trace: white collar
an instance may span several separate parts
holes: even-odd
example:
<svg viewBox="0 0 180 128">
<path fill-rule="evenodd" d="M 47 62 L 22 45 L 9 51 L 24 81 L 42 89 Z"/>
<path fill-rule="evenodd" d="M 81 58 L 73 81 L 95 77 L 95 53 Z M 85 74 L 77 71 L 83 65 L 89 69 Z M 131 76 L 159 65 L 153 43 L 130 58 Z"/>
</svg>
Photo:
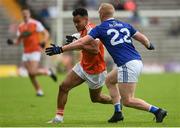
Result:
<svg viewBox="0 0 180 128">
<path fill-rule="evenodd" d="M 116 19 L 112 17 L 113 18 L 109 18 L 104 21 L 106 21 Z"/>
</svg>

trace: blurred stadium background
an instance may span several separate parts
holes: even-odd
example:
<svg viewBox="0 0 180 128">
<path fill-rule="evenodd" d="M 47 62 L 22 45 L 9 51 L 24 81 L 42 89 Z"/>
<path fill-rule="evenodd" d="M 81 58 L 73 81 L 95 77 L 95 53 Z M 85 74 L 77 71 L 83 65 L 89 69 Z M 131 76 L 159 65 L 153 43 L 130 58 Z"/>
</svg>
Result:
<svg viewBox="0 0 180 128">
<path fill-rule="evenodd" d="M 15 36 L 16 30 L 18 24 L 22 19 L 20 9 L 23 6 L 27 5 L 31 8 L 33 17 L 41 21 L 50 32 L 51 34 L 51 38 L 50 42 L 55 42 L 60 44 L 64 41 L 65 35 L 72 34 L 76 32 L 75 28 L 72 21 L 72 16 L 71 14 L 73 9 L 79 7 L 86 7 L 89 11 L 89 15 L 92 21 L 96 23 L 100 23 L 97 11 L 98 7 L 101 2 L 109 2 L 113 4 L 117 10 L 116 17 L 117 18 L 130 23 L 137 27 L 139 30 L 146 34 L 155 45 L 157 50 L 154 52 L 149 52 L 136 42 L 135 45 L 142 55 L 145 63 L 144 72 L 180 72 L 180 51 L 179 53 L 180 45 L 180 0 L 63 0 L 65 1 L 59 0 L 0 0 L 0 18 L 1 16 L 0 25 L 0 68 L 1 66 L 0 74 L 1 76 L 9 74 L 7 65 L 13 65 L 10 69 L 15 69 L 21 65 L 21 61 L 22 47 L 9 47 L 6 43 L 7 38 L 11 38 Z M 62 71 L 61 67 L 64 63 L 66 69 L 70 69 L 76 59 L 74 59 L 76 56 L 76 52 L 67 53 L 67 56 L 49 58 L 44 56 L 42 60 L 42 64 L 48 66 L 50 65 Z M 107 64 L 111 67 L 112 62 L 108 55 L 106 56 Z M 53 64 L 50 64 L 51 59 L 55 60 Z M 10 75 L 14 75 L 14 73 L 10 71 Z M 75 54 L 74 57 L 71 56 Z"/>
<path fill-rule="evenodd" d="M 7 38 L 15 38 L 17 26 L 22 20 L 21 11 L 21 7 L 27 5 L 31 8 L 32 14 L 34 18 L 40 20 L 49 31 L 51 35 L 49 43 L 53 42 L 61 45 L 64 40 L 65 42 L 65 36 L 76 32 L 75 28 L 72 21 L 72 10 L 78 7 L 84 7 L 88 9 L 90 19 L 97 24 L 100 23 L 97 11 L 98 7 L 101 2 L 108 2 L 113 3 L 117 11 L 115 15 L 116 18 L 131 23 L 139 30 L 147 35 L 151 41 L 151 42 L 155 44 L 156 50 L 152 52 L 147 50 L 137 42 L 133 42 L 142 55 L 144 63 L 143 73 L 154 73 L 149 75 L 142 75 L 142 78 L 140 82 L 141 87 L 137 91 L 137 95 L 142 97 L 155 104 L 168 108 L 171 118 L 168 118 L 166 123 L 161 125 L 152 124 L 146 121 L 152 117 L 141 112 L 128 109 L 125 113 L 129 122 L 122 123 L 121 126 L 158 126 L 162 127 L 173 126 L 179 126 L 180 124 L 179 120 L 180 116 L 178 111 L 179 107 L 180 89 L 178 85 L 180 84 L 179 74 L 175 74 L 180 72 L 180 0 L 0 0 L 0 126 L 48 126 L 43 123 L 53 117 L 56 103 L 56 95 L 58 90 L 58 86 L 44 86 L 45 90 L 47 94 L 45 98 L 39 99 L 32 96 L 32 86 L 27 78 L 8 77 L 11 76 L 27 76 L 26 70 L 24 70 L 21 60 L 22 49 L 22 45 L 18 46 L 8 46 L 6 43 Z M 112 106 L 107 107 L 101 107 L 104 105 L 97 105 L 94 108 L 86 99 L 88 96 L 87 88 L 82 87 L 72 92 L 71 96 L 67 109 L 66 123 L 63 126 L 120 126 L 106 124 L 107 117 L 111 115 Z M 78 60 L 79 56 L 78 52 L 69 52 L 62 55 L 51 57 L 47 57 L 44 53 L 41 64 L 47 67 L 52 67 L 60 74 L 58 77 L 61 82 L 67 72 Z M 113 66 L 112 60 L 107 53 L 106 58 L 108 70 L 110 70 Z M 39 77 L 42 84 L 55 84 L 43 77 Z M 139 116 L 139 122 L 133 120 Z M 73 115 L 80 115 L 80 119 L 75 116 Z M 89 106 L 88 110 L 83 106 Z M 78 97 L 83 99 L 77 101 Z M 92 115 L 87 117 L 86 113 Z M 101 121 L 97 122 L 96 117 Z M 80 104 L 83 100 L 84 105 Z M 155 73 L 160 73 L 163 75 L 155 74 Z M 104 88 L 106 93 L 108 89 Z M 46 111 L 48 107 L 50 111 Z M 103 112 L 109 113 L 105 115 Z M 99 109 L 103 111 L 96 111 Z M 168 72 L 174 72 L 171 74 Z M 23 115 L 29 115 L 26 117 Z"/>
</svg>

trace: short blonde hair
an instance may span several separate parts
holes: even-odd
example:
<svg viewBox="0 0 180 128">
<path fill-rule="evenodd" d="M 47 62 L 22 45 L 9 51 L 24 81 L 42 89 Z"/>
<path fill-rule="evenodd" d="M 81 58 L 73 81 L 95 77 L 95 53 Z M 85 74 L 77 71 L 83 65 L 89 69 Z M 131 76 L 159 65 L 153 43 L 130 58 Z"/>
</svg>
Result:
<svg viewBox="0 0 180 128">
<path fill-rule="evenodd" d="M 101 3 L 100 7 L 99 8 L 99 13 L 103 14 L 101 15 L 112 17 L 115 11 L 115 9 L 113 5 L 109 3 Z"/>
</svg>

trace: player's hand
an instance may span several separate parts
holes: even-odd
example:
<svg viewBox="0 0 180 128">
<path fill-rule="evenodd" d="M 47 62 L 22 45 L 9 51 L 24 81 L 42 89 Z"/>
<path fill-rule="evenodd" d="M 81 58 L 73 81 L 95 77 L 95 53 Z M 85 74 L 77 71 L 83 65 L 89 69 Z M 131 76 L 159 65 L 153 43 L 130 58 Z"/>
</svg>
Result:
<svg viewBox="0 0 180 128">
<path fill-rule="evenodd" d="M 39 44 L 42 49 L 44 49 L 46 45 L 46 43 L 44 41 Z"/>
<path fill-rule="evenodd" d="M 74 36 L 66 35 L 66 44 L 65 45 L 69 44 L 78 39 Z"/>
<path fill-rule="evenodd" d="M 51 47 L 49 47 L 45 49 L 46 55 L 49 55 L 50 56 L 63 53 L 62 47 L 56 46 L 55 44 L 51 44 Z"/>
<path fill-rule="evenodd" d="M 9 45 L 13 45 L 14 43 L 15 42 L 11 39 L 7 39 L 7 44 Z"/>
<path fill-rule="evenodd" d="M 155 47 L 151 42 L 149 46 L 147 49 L 150 50 L 155 50 Z"/>
</svg>

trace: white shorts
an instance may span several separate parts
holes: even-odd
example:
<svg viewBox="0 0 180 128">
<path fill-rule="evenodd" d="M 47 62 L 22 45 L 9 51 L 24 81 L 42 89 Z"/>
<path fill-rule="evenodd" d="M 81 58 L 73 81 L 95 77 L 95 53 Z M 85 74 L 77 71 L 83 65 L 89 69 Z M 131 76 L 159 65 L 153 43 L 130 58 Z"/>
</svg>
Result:
<svg viewBox="0 0 180 128">
<path fill-rule="evenodd" d="M 28 61 L 40 61 L 41 57 L 41 53 L 39 52 L 34 52 L 30 53 L 23 53 L 22 58 L 22 60 L 23 62 Z"/>
<path fill-rule="evenodd" d="M 134 83 L 138 82 L 138 78 L 142 70 L 143 66 L 142 61 L 140 60 L 133 60 L 128 62 L 122 66 L 118 67 L 118 83 L 127 83 L 136 82 Z"/>
<path fill-rule="evenodd" d="M 87 82 L 88 85 L 90 89 L 97 89 L 103 86 L 103 84 L 104 84 L 107 72 L 108 71 L 103 71 L 102 73 L 91 75 L 92 74 L 88 74 L 85 72 L 80 64 L 81 63 L 77 63 L 73 68 L 72 70 L 80 77 Z"/>
</svg>

